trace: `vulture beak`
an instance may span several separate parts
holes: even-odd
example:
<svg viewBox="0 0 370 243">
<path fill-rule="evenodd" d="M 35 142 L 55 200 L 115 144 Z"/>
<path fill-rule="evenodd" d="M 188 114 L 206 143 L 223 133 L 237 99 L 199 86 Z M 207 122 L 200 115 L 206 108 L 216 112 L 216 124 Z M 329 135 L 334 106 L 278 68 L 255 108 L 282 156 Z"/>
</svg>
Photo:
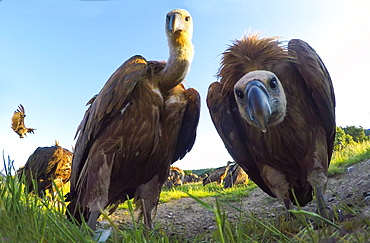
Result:
<svg viewBox="0 0 370 243">
<path fill-rule="evenodd" d="M 168 28 L 170 32 L 174 33 L 179 30 L 183 30 L 184 28 L 182 21 L 182 17 L 180 13 L 176 12 L 171 16 L 170 15 L 170 19 Z"/>
<path fill-rule="evenodd" d="M 246 109 L 246 114 L 248 114 L 251 120 L 255 122 L 257 126 L 261 129 L 262 132 L 266 132 L 267 128 L 267 124 L 270 116 L 272 114 L 271 107 L 271 103 L 269 95 L 267 90 L 262 82 L 256 80 L 249 83 L 246 87 L 247 104 Z"/>
</svg>

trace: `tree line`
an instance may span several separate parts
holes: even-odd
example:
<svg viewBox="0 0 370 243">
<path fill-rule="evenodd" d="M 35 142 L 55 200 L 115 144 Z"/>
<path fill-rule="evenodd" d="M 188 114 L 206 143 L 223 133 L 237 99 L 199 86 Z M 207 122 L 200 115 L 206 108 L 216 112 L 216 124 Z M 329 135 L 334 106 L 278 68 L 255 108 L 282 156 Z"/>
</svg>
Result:
<svg viewBox="0 0 370 243">
<path fill-rule="evenodd" d="M 339 150 L 348 145 L 352 143 L 361 143 L 361 142 L 369 140 L 370 130 L 370 129 L 365 130 L 362 126 L 357 127 L 355 126 L 347 126 L 345 127 L 336 127 L 336 133 L 334 146 L 334 150 Z"/>
</svg>

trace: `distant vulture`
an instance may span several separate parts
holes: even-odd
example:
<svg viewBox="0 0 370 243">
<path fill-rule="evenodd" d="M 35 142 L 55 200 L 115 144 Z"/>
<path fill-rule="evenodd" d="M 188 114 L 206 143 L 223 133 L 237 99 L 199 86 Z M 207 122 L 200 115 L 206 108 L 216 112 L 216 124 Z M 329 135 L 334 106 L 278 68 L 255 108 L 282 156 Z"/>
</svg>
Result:
<svg viewBox="0 0 370 243">
<path fill-rule="evenodd" d="M 236 185 L 244 184 L 248 184 L 249 179 L 248 176 L 244 170 L 236 163 L 232 163 L 228 164 L 225 174 L 226 174 L 224 180 L 224 188 L 231 188 Z"/>
<path fill-rule="evenodd" d="M 78 134 L 72 166 L 71 187 L 69 213 L 81 223 L 81 212 L 91 229 L 96 229 L 96 221 L 100 214 L 107 206 L 120 204 L 130 198 L 134 198 L 134 202 L 144 218 L 144 222 L 147 226 L 152 227 L 151 213 L 158 203 L 160 190 L 168 176 L 170 164 L 182 158 L 191 150 L 195 139 L 200 110 L 200 97 L 197 91 L 191 88 L 185 89 L 181 82 L 185 79 L 194 55 L 192 42 L 193 22 L 188 11 L 176 9 L 167 14 L 165 27 L 170 51 L 170 55 L 167 62 L 148 61 L 141 56 L 137 55 L 130 58 L 110 77 L 98 95 L 91 100 L 91 104 L 78 128 Z"/>
<path fill-rule="evenodd" d="M 64 148 L 60 147 L 57 141 L 54 146 L 48 147 L 38 147 L 32 155 L 28 159 L 24 167 L 21 167 L 17 172 L 18 176 L 25 175 L 25 180 L 27 191 L 31 192 L 35 190 L 33 180 L 35 180 L 37 184 L 37 192 L 40 197 L 45 195 L 46 188 L 51 194 L 53 191 L 53 181 L 58 188 L 61 189 L 63 185 L 69 181 L 71 173 L 71 166 L 73 153 Z"/>
<path fill-rule="evenodd" d="M 226 172 L 227 166 L 223 166 L 215 169 L 211 172 L 209 176 L 206 176 L 203 180 L 203 184 L 204 186 L 210 183 L 215 182 L 218 184 L 221 184 L 223 181 L 226 175 Z"/>
<path fill-rule="evenodd" d="M 186 174 L 184 178 L 184 184 L 191 183 L 195 183 L 200 181 L 200 177 L 198 177 L 198 175 L 191 173 L 190 174 Z"/>
<path fill-rule="evenodd" d="M 25 133 L 34 133 L 34 130 L 37 130 L 33 128 L 26 128 L 24 122 L 25 116 L 26 118 L 24 107 L 20 104 L 18 107 L 18 108 L 14 113 L 12 117 L 12 122 L 11 126 L 14 131 L 18 134 L 20 138 L 25 138 L 23 137 L 27 134 Z"/>
<path fill-rule="evenodd" d="M 314 49 L 305 42 L 297 39 L 290 40 L 287 48 L 275 38 L 260 38 L 256 35 L 250 35 L 237 40 L 224 52 L 219 73 L 220 82 L 215 82 L 210 85 L 207 98 L 207 104 L 214 124 L 227 149 L 236 162 L 246 171 L 251 179 L 263 190 L 272 197 L 276 197 L 282 201 L 287 209 L 291 208 L 291 202 L 295 203 L 293 196 L 293 190 L 299 205 L 304 205 L 311 201 L 314 190 L 317 196 L 319 213 L 326 217 L 330 216 L 326 213 L 323 193 L 327 180 L 327 172 L 332 153 L 336 128 L 335 123 L 335 100 L 332 82 L 326 67 Z"/>
<path fill-rule="evenodd" d="M 168 187 L 166 188 L 171 188 L 175 186 L 182 186 L 184 181 L 185 175 L 184 171 L 181 169 L 177 167 L 171 166 L 167 180 L 164 182 L 164 186 Z"/>
</svg>

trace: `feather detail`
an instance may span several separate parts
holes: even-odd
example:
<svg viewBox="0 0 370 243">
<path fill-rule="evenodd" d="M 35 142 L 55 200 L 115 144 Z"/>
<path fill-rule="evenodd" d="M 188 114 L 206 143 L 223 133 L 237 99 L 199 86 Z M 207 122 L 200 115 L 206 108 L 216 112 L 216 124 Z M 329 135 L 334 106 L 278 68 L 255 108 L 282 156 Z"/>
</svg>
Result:
<svg viewBox="0 0 370 243">
<path fill-rule="evenodd" d="M 295 203 L 292 193 L 293 188 L 299 205 L 304 205 L 311 201 L 314 188 L 323 191 L 326 181 L 328 168 L 333 148 L 335 133 L 335 100 L 333 87 L 330 76 L 321 59 L 314 50 L 306 42 L 299 40 L 290 40 L 287 48 L 276 38 L 261 38 L 254 34 L 236 41 L 224 52 L 218 75 L 220 82 L 212 83 L 208 91 L 207 103 L 213 122 L 229 153 L 259 187 L 271 196 L 279 197 L 289 209 L 290 201 Z M 266 116 L 267 129 L 265 133 L 249 118 L 257 114 L 259 117 Z M 251 105 L 249 98 L 258 103 L 257 108 Z M 249 89 L 254 86 L 253 96 L 249 96 Z M 252 108 L 261 113 L 249 113 Z"/>
</svg>

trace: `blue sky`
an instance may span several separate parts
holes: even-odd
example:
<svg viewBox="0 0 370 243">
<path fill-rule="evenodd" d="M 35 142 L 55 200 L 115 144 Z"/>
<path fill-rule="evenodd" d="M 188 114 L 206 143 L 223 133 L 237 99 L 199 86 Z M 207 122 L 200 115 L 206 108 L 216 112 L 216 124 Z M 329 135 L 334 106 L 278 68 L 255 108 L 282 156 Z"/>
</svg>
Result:
<svg viewBox="0 0 370 243">
<path fill-rule="evenodd" d="M 149 60 L 167 60 L 168 50 L 164 27 L 166 13 L 175 8 L 183 8 L 190 12 L 194 21 L 194 37 L 195 55 L 187 81 L 188 86 L 195 88 L 200 92 L 202 100 L 201 120 L 198 129 L 198 136 L 193 149 L 184 159 L 174 164 L 184 169 L 196 169 L 223 166 L 230 158 L 211 121 L 205 102 L 208 86 L 217 79 L 215 75 L 219 66 L 221 54 L 233 40 L 238 39 L 245 33 L 258 31 L 263 36 L 280 36 L 282 41 L 297 38 L 305 40 L 318 52 L 330 72 L 334 85 L 337 103 L 337 126 L 355 125 L 370 128 L 369 83 L 366 73 L 370 66 L 370 16 L 364 1 L 331 1 L 312 0 L 307 1 L 227 0 L 139 1 L 135 0 L 113 1 L 41 0 L 1 0 L 0 8 L 0 148 L 15 161 L 15 168 L 23 165 L 36 148 L 53 145 L 56 138 L 64 148 L 71 149 L 75 142 L 74 135 L 86 109 L 85 104 L 94 94 L 98 93 L 109 77 L 126 59 L 139 53 Z M 27 115 L 25 123 L 27 127 L 37 128 L 36 132 L 21 140 L 10 128 L 11 116 L 19 104 L 23 104 Z"/>
</svg>

